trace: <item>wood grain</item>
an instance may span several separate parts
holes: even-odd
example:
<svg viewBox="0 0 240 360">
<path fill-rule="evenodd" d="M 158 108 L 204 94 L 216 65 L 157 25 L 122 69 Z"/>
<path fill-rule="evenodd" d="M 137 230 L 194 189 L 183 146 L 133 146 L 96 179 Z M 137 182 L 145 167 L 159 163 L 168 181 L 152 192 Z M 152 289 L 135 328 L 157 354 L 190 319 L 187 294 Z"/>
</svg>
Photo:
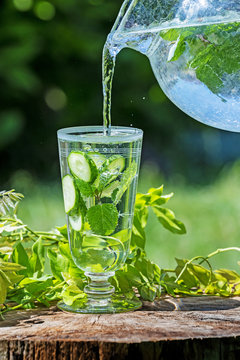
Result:
<svg viewBox="0 0 240 360">
<path fill-rule="evenodd" d="M 144 303 L 143 309 L 131 313 L 96 315 L 82 315 L 66 313 L 57 310 L 57 308 L 20 311 L 8 313 L 4 321 L 0 322 L 0 360 L 40 360 L 44 359 L 55 360 L 82 360 L 135 359 L 142 360 L 169 359 L 173 356 L 178 359 L 205 360 L 225 360 L 240 359 L 240 297 L 227 299 L 223 298 L 209 297 L 182 298 L 176 299 L 167 297 L 159 301 L 152 303 Z"/>
</svg>

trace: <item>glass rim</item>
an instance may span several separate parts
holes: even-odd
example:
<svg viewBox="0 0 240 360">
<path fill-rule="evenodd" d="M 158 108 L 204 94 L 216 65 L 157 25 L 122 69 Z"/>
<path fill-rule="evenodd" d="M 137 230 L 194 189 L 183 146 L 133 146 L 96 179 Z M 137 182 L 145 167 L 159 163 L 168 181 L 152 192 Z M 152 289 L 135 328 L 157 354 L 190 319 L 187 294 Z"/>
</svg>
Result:
<svg viewBox="0 0 240 360">
<path fill-rule="evenodd" d="M 111 126 L 111 136 L 98 136 L 103 134 L 104 126 L 78 126 L 76 127 L 71 127 L 59 129 L 57 133 L 58 140 L 73 141 L 79 142 L 81 141 L 85 141 L 103 143 L 110 143 L 115 141 L 120 142 L 130 142 L 140 140 L 143 136 L 143 130 L 136 128 L 132 127 L 118 126 Z"/>
</svg>

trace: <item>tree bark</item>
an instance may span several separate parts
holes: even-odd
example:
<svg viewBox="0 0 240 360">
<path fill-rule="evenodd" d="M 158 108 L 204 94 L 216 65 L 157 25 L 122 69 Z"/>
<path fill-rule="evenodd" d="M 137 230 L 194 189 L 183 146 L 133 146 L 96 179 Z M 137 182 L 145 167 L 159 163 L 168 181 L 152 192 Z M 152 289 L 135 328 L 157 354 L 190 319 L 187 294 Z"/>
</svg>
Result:
<svg viewBox="0 0 240 360">
<path fill-rule="evenodd" d="M 57 308 L 20 311 L 11 312 L 6 315 L 5 320 L 0 322 L 0 360 L 110 360 L 114 359 L 121 360 L 129 359 L 146 360 L 155 360 L 175 358 L 181 360 L 240 360 L 240 298 L 236 297 L 228 299 L 215 297 L 173 298 L 167 297 L 153 303 L 145 302 L 143 308 L 136 312 L 108 315 L 82 315 L 60 312 Z"/>
</svg>

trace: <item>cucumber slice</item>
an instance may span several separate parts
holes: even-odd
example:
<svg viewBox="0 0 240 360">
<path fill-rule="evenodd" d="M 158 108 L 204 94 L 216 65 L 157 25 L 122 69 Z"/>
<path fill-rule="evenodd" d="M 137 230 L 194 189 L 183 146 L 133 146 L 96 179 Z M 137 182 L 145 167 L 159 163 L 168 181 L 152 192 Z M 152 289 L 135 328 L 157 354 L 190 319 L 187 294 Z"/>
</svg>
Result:
<svg viewBox="0 0 240 360">
<path fill-rule="evenodd" d="M 109 171 L 114 174 L 116 173 L 120 173 L 124 170 L 125 166 L 125 160 L 122 156 L 118 155 L 114 155 L 110 157 L 107 162 L 107 167 L 108 171 Z"/>
<path fill-rule="evenodd" d="M 82 229 L 83 225 L 83 218 L 81 214 L 76 214 L 69 216 L 69 221 L 73 230 L 78 231 L 80 231 Z"/>
<path fill-rule="evenodd" d="M 102 154 L 98 152 L 88 152 L 87 154 L 93 161 L 98 169 L 100 169 L 105 161 L 106 161 L 106 157 Z"/>
<path fill-rule="evenodd" d="M 71 175 L 67 175 L 63 177 L 62 182 L 63 193 L 64 201 L 65 212 L 68 214 L 76 205 L 78 200 L 78 194 L 75 187 L 74 182 L 74 180 Z"/>
<path fill-rule="evenodd" d="M 72 151 L 68 157 L 68 163 L 71 173 L 76 177 L 86 182 L 93 182 L 97 176 L 97 169 L 95 164 L 92 159 L 88 157 L 85 153 L 82 152 Z"/>
</svg>

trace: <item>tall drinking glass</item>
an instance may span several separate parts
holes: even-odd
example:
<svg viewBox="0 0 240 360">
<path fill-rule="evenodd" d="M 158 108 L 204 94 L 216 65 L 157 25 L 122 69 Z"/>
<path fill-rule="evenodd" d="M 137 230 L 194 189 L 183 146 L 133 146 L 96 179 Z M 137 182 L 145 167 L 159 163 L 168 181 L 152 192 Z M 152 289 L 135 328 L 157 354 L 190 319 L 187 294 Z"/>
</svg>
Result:
<svg viewBox="0 0 240 360">
<path fill-rule="evenodd" d="M 73 259 L 75 263 L 85 274 L 89 281 L 84 290 L 87 295 L 86 301 L 80 301 L 71 306 L 61 303 L 57 304 L 61 309 L 74 312 L 85 313 L 110 313 L 134 310 L 141 306 L 141 302 L 137 299 L 131 300 L 117 296 L 114 292 L 114 288 L 108 281 L 124 263 L 129 253 L 135 200 L 141 152 L 143 132 L 139 129 L 123 127 L 111 127 L 111 135 L 105 135 L 103 127 L 99 126 L 64 128 L 58 131 L 58 139 L 64 203 L 67 220 L 69 242 Z"/>
</svg>

